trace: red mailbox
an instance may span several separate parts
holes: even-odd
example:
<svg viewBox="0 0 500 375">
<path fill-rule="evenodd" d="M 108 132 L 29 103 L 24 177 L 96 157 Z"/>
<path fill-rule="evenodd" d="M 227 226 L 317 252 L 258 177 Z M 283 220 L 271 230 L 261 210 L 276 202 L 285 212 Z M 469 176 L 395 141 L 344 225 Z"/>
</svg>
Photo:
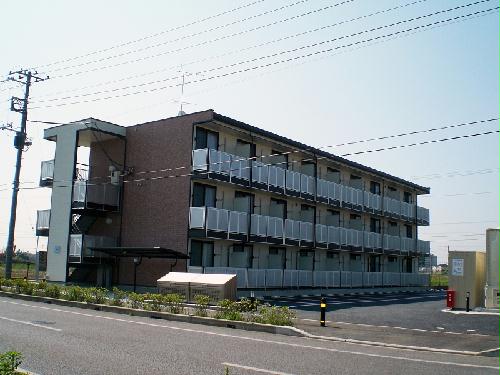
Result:
<svg viewBox="0 0 500 375">
<path fill-rule="evenodd" d="M 450 308 L 454 308 L 455 306 L 455 291 L 453 290 L 447 290 L 447 307 Z"/>
</svg>

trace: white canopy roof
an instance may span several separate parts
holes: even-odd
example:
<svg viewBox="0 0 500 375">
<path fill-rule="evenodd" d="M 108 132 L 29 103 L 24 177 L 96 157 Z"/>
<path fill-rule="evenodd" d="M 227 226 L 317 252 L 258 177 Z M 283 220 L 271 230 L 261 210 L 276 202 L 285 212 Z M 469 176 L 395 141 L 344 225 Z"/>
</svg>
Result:
<svg viewBox="0 0 500 375">
<path fill-rule="evenodd" d="M 194 283 L 199 284 L 221 285 L 225 284 L 237 276 L 234 274 L 206 274 L 196 273 L 174 272 L 170 272 L 158 280 L 158 284 L 165 282 Z"/>
</svg>

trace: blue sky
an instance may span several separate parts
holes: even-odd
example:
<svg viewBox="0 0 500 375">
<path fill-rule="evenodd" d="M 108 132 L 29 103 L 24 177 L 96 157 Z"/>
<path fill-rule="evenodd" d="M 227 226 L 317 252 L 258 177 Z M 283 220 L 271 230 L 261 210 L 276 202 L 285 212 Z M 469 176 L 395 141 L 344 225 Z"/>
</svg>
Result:
<svg viewBox="0 0 500 375">
<path fill-rule="evenodd" d="M 178 76 L 182 65 L 189 81 L 343 45 L 499 6 L 497 2 L 489 1 L 347 38 L 351 34 L 467 4 L 473 1 L 378 1 L 356 0 L 333 6 L 341 1 L 311 0 L 222 28 L 225 24 L 294 3 L 290 0 L 262 1 L 235 12 L 171 32 L 165 31 L 251 2 L 221 0 L 214 2 L 184 1 L 89 1 L 82 3 L 25 1 L 26 17 L 22 22 L 19 13 L 4 18 L 0 26 L 0 75 L 21 67 L 35 67 L 54 78 L 32 86 L 30 119 L 65 122 L 93 116 L 125 126 L 175 115 L 179 109 L 180 87 L 175 87 L 137 95 L 57 107 L 46 106 L 178 84 L 181 80 L 173 79 L 155 84 L 65 100 L 48 100 L 141 84 Z M 362 43 L 248 72 L 186 85 L 183 100 L 190 102 L 183 108 L 188 112 L 212 108 L 218 112 L 317 147 L 356 140 L 498 117 L 499 25 L 498 11 L 481 16 L 413 30 L 396 38 Z M 358 155 L 351 159 L 431 187 L 431 196 L 420 198 L 420 205 L 430 208 L 432 224 L 427 228 L 420 228 L 420 237 L 432 241 L 432 251 L 444 262 L 447 249 L 483 249 L 485 228 L 498 226 L 498 135 L 479 137 L 398 150 Z M 32 228 L 35 224 L 35 210 L 50 207 L 50 191 L 46 189 L 21 190 L 16 234 L 18 247 L 34 250 L 36 243 Z M 497 121 L 388 140 L 327 149 L 339 154 L 499 129 Z M 10 193 L 7 189 L 14 173 L 15 153 L 10 132 L 0 132 L 0 148 L 3 152 L 0 169 L 0 243 L 6 243 Z M 53 157 L 53 144 L 42 139 L 43 125 L 31 123 L 28 132 L 34 143 L 23 158 L 22 182 L 38 181 L 41 161 Z M 17 85 L 0 84 L 0 122 L 19 123 L 19 116 L 8 111 L 10 95 L 22 95 Z M 207 70 L 335 38 L 333 42 L 209 72 Z M 42 66 L 161 32 L 158 36 L 100 53 L 49 66 Z M 332 8 L 233 37 L 229 35 L 329 6 Z M 249 47 L 336 23 L 342 24 L 255 48 Z M 343 21 L 400 6 L 395 10 L 349 22 Z M 151 74 L 106 85 L 102 83 L 147 73 Z M 73 73 L 115 64 L 120 65 L 83 74 Z M 192 36 L 206 29 L 218 29 Z M 142 58 L 140 62 L 124 62 Z"/>
</svg>

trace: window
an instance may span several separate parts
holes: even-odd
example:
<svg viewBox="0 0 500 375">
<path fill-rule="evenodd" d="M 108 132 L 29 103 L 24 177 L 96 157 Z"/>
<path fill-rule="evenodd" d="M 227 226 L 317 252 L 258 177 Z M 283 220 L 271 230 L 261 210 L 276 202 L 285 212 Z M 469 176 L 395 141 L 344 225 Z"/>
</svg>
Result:
<svg viewBox="0 0 500 375">
<path fill-rule="evenodd" d="M 405 224 L 406 236 L 407 238 L 411 238 L 413 237 L 412 234 L 412 226 L 410 225 Z"/>
<path fill-rule="evenodd" d="M 193 240 L 191 241 L 190 264 L 191 266 L 200 267 L 213 267 L 214 251 L 214 244 L 210 242 L 205 242 Z"/>
<path fill-rule="evenodd" d="M 286 249 L 281 247 L 269 247 L 268 268 L 271 269 L 285 269 L 286 267 Z"/>
<path fill-rule="evenodd" d="M 311 176 L 316 176 L 316 165 L 314 162 L 310 161 L 302 161 L 301 164 L 300 172 L 306 175 Z"/>
<path fill-rule="evenodd" d="M 331 210 L 327 210 L 326 221 L 326 225 L 329 226 L 340 227 L 340 213 L 339 211 Z"/>
<path fill-rule="evenodd" d="M 256 145 L 249 142 L 238 139 L 237 138 L 235 152 L 236 155 L 248 158 L 257 156 L 256 155 Z"/>
<path fill-rule="evenodd" d="M 359 255 L 354 254 L 350 254 L 350 260 L 355 261 L 359 261 L 361 260 L 361 256 Z"/>
<path fill-rule="evenodd" d="M 379 233 L 381 233 L 381 222 L 379 219 L 371 218 L 370 219 L 370 232 Z"/>
<path fill-rule="evenodd" d="M 327 251 L 326 256 L 327 259 L 332 259 L 336 257 L 336 253 L 332 251 Z"/>
<path fill-rule="evenodd" d="M 216 207 L 216 188 L 212 186 L 196 183 L 194 183 L 193 186 L 192 207 Z"/>
<path fill-rule="evenodd" d="M 272 156 L 268 156 L 264 161 L 266 164 L 270 164 L 275 165 L 283 169 L 287 169 L 288 160 L 288 156 L 286 153 L 284 156 L 282 151 L 272 150 L 271 153 Z"/>
<path fill-rule="evenodd" d="M 412 203 L 412 194 L 410 192 L 406 192 L 405 190 L 404 194 L 404 198 L 403 196 L 404 202 L 408 203 Z"/>
<path fill-rule="evenodd" d="M 269 215 L 272 217 L 276 217 L 284 219 L 288 218 L 287 217 L 287 202 L 284 200 L 276 199 L 271 197 L 269 211 Z"/>
<path fill-rule="evenodd" d="M 303 204 L 301 205 L 300 220 L 301 221 L 313 223 L 314 222 L 315 214 L 315 207 Z"/>
<path fill-rule="evenodd" d="M 307 257 L 311 256 L 311 252 L 310 252 L 306 250 L 300 250 L 299 255 L 301 257 Z"/>
<path fill-rule="evenodd" d="M 370 192 L 374 194 L 381 195 L 381 187 L 380 183 L 374 181 L 370 181 Z"/>
<path fill-rule="evenodd" d="M 254 198 L 252 194 L 244 192 L 237 191 L 235 192 L 234 205 L 234 210 L 240 212 L 253 213 L 254 205 Z"/>
<path fill-rule="evenodd" d="M 393 256 L 389 256 L 388 258 L 388 262 L 390 263 L 394 263 L 397 262 L 397 257 Z"/>
<path fill-rule="evenodd" d="M 326 180 L 329 181 L 337 183 L 340 183 L 341 181 L 341 174 L 339 170 L 333 168 L 327 167 Z"/>
<path fill-rule="evenodd" d="M 251 267 L 252 263 L 253 255 L 252 257 L 253 250 L 251 245 L 234 244 L 231 249 L 229 256 L 229 267 L 233 267 L 246 268 Z"/>
<path fill-rule="evenodd" d="M 358 189 L 362 189 L 363 187 L 363 185 L 362 178 L 359 176 L 351 174 L 350 177 L 350 186 Z"/>
<path fill-rule="evenodd" d="M 201 127 L 197 127 L 195 137 L 195 149 L 203 149 L 205 148 L 217 150 L 218 149 L 219 137 L 218 133 L 206 129 Z"/>
<path fill-rule="evenodd" d="M 233 248 L 233 252 L 236 253 L 243 253 L 244 251 L 244 246 L 242 245 L 234 245 Z"/>
</svg>

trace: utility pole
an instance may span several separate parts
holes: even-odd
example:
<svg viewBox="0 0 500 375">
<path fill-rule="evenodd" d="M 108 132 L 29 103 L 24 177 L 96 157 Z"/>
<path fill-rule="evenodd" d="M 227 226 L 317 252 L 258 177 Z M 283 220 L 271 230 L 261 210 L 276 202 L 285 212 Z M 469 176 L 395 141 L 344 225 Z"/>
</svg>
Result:
<svg viewBox="0 0 500 375">
<path fill-rule="evenodd" d="M 20 70 L 13 72 L 9 72 L 8 80 L 24 84 L 25 90 L 24 99 L 13 97 L 11 99 L 11 111 L 17 112 L 21 112 L 21 128 L 16 133 L 14 140 L 14 146 L 17 150 L 17 156 L 13 186 L 11 207 L 8 237 L 6 249 L 5 278 L 10 280 L 12 272 L 12 263 L 14 248 L 14 236 L 16 220 L 17 200 L 19 188 L 19 180 L 21 168 L 22 154 L 25 146 L 31 145 L 31 141 L 27 141 L 27 130 L 26 132 L 29 92 L 32 81 L 37 82 L 42 81 L 49 78 L 41 78 L 37 76 L 38 72 L 32 72 L 28 70 Z"/>
</svg>

